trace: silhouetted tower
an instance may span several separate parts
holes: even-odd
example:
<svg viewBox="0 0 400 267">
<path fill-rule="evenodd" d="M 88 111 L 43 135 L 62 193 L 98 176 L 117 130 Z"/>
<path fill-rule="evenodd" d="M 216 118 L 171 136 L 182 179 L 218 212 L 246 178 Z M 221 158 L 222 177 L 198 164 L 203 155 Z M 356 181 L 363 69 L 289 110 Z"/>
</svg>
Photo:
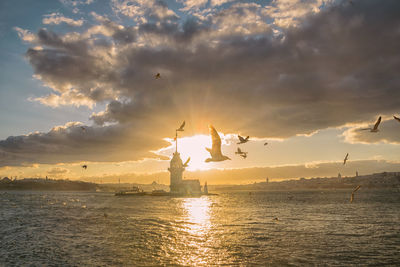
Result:
<svg viewBox="0 0 400 267">
<path fill-rule="evenodd" d="M 356 173 L 356 177 L 360 176 L 359 175 L 357 170 Z"/>
<path fill-rule="evenodd" d="M 205 182 L 204 189 L 204 194 L 208 194 L 208 189 L 207 182 Z"/>
<path fill-rule="evenodd" d="M 168 170 L 170 173 L 170 192 L 175 192 L 173 193 L 179 192 L 179 187 L 182 182 L 182 176 L 185 169 L 183 166 L 183 163 L 181 159 L 177 149 L 178 145 L 178 139 L 177 130 L 175 139 L 176 145 L 176 150 L 170 162 L 170 168 L 169 166 Z"/>
</svg>

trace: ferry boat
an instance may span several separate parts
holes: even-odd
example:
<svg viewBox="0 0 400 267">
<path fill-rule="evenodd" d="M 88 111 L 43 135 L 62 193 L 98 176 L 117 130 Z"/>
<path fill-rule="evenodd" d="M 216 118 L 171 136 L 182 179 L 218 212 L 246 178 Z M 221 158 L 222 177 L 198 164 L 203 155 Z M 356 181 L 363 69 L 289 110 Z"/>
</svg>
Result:
<svg viewBox="0 0 400 267">
<path fill-rule="evenodd" d="M 115 193 L 115 196 L 141 196 L 146 195 L 146 192 L 145 192 L 140 188 L 136 186 L 132 186 L 134 187 L 130 190 L 123 190 Z"/>
</svg>

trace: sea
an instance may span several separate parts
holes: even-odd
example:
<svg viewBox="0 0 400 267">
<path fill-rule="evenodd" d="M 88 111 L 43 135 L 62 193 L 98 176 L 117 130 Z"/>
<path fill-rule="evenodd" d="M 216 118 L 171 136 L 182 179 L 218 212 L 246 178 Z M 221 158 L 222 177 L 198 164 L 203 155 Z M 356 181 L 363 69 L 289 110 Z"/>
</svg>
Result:
<svg viewBox="0 0 400 267">
<path fill-rule="evenodd" d="M 353 203 L 349 203 L 351 190 L 278 191 L 274 192 L 222 191 L 217 195 L 192 198 L 158 196 L 116 197 L 112 193 L 12 191 L 0 191 L 0 266 L 220 266 L 400 266 L 400 193 L 398 189 L 376 190 L 361 188 L 355 195 Z"/>
</svg>

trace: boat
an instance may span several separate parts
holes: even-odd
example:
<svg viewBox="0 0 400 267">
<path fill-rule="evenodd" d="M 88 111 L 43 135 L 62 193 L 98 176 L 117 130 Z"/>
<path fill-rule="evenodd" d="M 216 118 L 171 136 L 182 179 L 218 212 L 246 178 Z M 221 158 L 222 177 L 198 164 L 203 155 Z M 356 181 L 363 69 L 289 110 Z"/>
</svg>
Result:
<svg viewBox="0 0 400 267">
<path fill-rule="evenodd" d="M 141 196 L 146 195 L 146 192 L 145 192 L 140 188 L 136 186 L 132 186 L 134 187 L 130 190 L 123 190 L 115 193 L 115 196 Z"/>
</svg>

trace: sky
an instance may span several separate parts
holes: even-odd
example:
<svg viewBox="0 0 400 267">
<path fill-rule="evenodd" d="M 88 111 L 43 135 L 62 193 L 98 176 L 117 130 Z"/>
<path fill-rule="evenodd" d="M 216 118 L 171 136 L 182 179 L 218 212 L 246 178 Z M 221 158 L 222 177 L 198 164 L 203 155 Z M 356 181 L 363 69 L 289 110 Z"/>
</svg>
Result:
<svg viewBox="0 0 400 267">
<path fill-rule="evenodd" d="M 377 0 L 301 0 L 245 1 L 221 0 L 159 1 L 99 0 L 19 1 L 3 0 L 0 4 L 0 177 L 48 177 L 58 179 L 78 179 L 96 182 L 169 182 L 167 169 L 174 149 L 174 130 L 185 120 L 185 132 L 180 132 L 179 151 L 183 161 L 191 157 L 185 178 L 198 178 L 211 184 L 240 184 L 259 181 L 306 177 L 348 175 L 400 170 L 400 123 L 392 118 L 400 115 L 400 56 L 398 48 L 400 41 L 400 2 L 396 0 L 381 1 Z M 222 138 L 222 152 L 233 160 L 209 163 L 203 162 L 209 155 L 205 148 L 211 146 L 208 125 L 214 125 Z M 239 135 L 250 136 L 250 141 L 239 147 L 249 155 L 246 160 L 235 154 Z M 377 133 L 359 130 L 373 126 L 379 115 L 383 118 Z M 350 160 L 343 166 L 343 159 L 348 152 Z M 156 72 L 162 75 L 155 80 Z"/>
</svg>

